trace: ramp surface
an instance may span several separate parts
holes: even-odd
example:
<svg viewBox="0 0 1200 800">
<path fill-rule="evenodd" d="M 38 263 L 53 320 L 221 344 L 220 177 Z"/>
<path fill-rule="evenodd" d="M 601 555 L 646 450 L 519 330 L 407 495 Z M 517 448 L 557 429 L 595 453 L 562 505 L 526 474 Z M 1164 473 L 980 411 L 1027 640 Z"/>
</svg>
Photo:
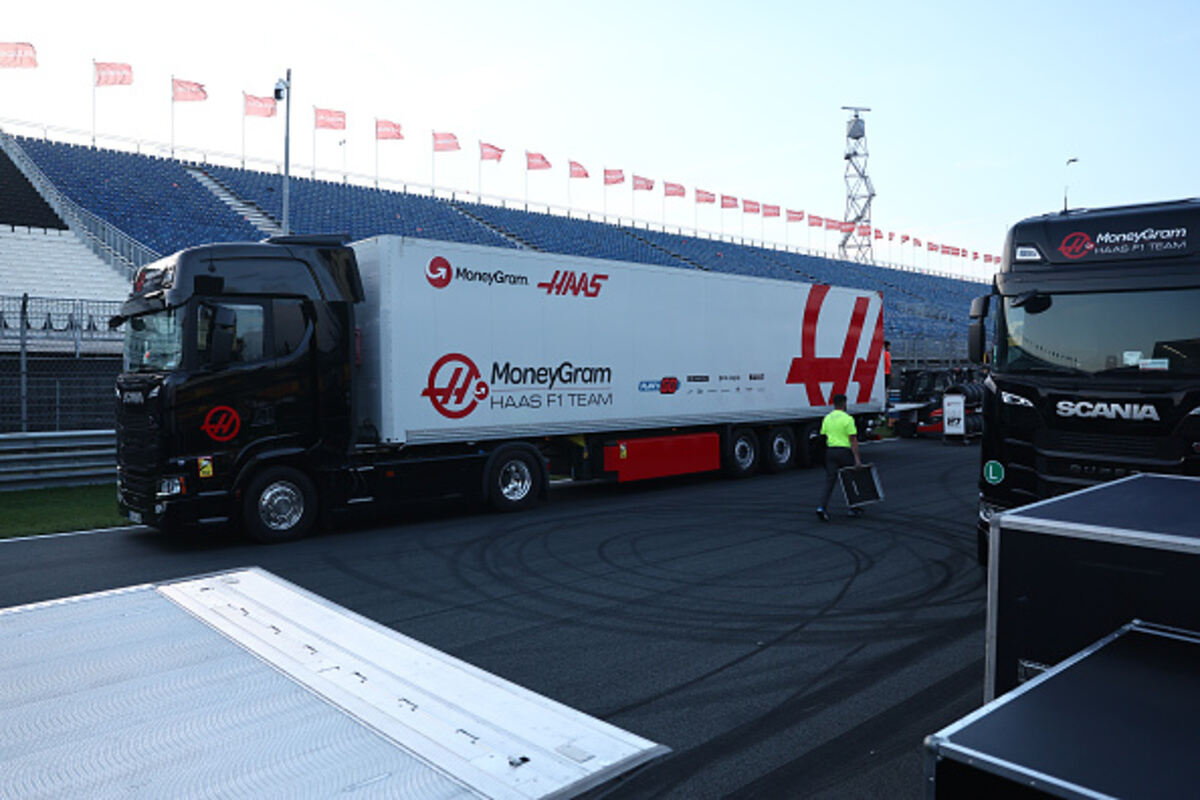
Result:
<svg viewBox="0 0 1200 800">
<path fill-rule="evenodd" d="M 667 751 L 662 747 L 540 696 L 362 618 L 257 568 L 158 585 L 149 585 L 0 610 L 0 797 L 294 797 L 531 798 L 571 796 Z"/>
</svg>

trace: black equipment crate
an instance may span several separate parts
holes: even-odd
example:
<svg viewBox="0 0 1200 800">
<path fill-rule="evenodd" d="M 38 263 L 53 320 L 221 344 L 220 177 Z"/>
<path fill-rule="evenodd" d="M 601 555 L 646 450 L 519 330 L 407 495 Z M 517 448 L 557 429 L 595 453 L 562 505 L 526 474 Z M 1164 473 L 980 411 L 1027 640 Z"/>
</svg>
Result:
<svg viewBox="0 0 1200 800">
<path fill-rule="evenodd" d="M 1200 778 L 1200 634 L 1135 621 L 1034 679 L 925 739 L 926 796 L 931 798 L 1032 797 L 1100 798 L 1105 797 L 1196 797 Z"/>
<path fill-rule="evenodd" d="M 992 521 L 988 570 L 987 653 L 984 698 L 990 701 L 1134 618 L 1191 630 L 1200 630 L 1200 478 L 1141 474 L 1047 500 L 998 515 Z"/>
<path fill-rule="evenodd" d="M 838 475 L 840 485 L 847 505 L 852 508 L 858 507 L 883 500 L 883 490 L 874 464 L 864 464 L 860 467 L 846 467 L 839 470 Z"/>
</svg>

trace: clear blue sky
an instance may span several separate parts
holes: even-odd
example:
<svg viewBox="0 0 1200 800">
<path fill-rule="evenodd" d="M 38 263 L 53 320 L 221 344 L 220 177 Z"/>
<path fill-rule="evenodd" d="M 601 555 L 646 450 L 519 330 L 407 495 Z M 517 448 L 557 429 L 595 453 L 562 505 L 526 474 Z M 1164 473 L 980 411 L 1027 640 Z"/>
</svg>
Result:
<svg viewBox="0 0 1200 800">
<path fill-rule="evenodd" d="M 296 2 L 282 19 L 282 5 L 219 1 L 186 5 L 146 2 L 19 4 L 0 20 L 0 41 L 30 41 L 38 48 L 37 70 L 0 70 L 0 116 L 87 131 L 91 126 L 91 59 L 132 63 L 135 85 L 98 89 L 98 132 L 165 143 L 171 137 L 170 75 L 205 83 L 209 101 L 176 106 L 176 145 L 238 154 L 242 147 L 241 91 L 266 95 L 287 67 L 294 69 L 293 162 L 305 174 L 313 160 L 312 105 L 347 111 L 347 132 L 319 132 L 317 165 L 340 177 L 343 151 L 350 171 L 371 177 L 375 170 L 374 116 L 402 123 L 406 141 L 380 143 L 382 178 L 429 184 L 431 129 L 456 133 L 465 149 L 437 157 L 437 185 L 475 192 L 479 180 L 478 139 L 507 149 L 501 164 L 483 164 L 483 192 L 519 199 L 525 195 L 524 149 L 545 153 L 554 169 L 528 175 L 531 202 L 566 204 L 568 157 L 584 163 L 593 177 L 570 183 L 574 206 L 662 220 L 662 180 L 684 183 L 689 196 L 664 203 L 667 223 L 729 232 L 820 245 L 819 233 L 704 205 L 697 219 L 692 191 L 697 187 L 826 216 L 843 215 L 845 105 L 868 105 L 869 170 L 876 188 L 874 225 L 898 235 L 889 257 L 911 264 L 913 252 L 898 245 L 900 232 L 983 252 L 998 252 L 1007 226 L 1022 217 L 1060 208 L 1065 182 L 1074 207 L 1180 198 L 1197 194 L 1200 172 L 1188 132 L 1198 129 L 1194 80 L 1200 33 L 1200 4 L 1193 2 L 1012 2 L 1006 3 L 590 2 Z M 281 161 L 283 119 L 246 121 L 248 156 Z M 654 178 L 655 191 L 633 194 L 628 183 L 603 194 L 599 177 L 605 166 Z M 928 266 L 984 274 L 983 264 L 934 257 Z"/>
</svg>

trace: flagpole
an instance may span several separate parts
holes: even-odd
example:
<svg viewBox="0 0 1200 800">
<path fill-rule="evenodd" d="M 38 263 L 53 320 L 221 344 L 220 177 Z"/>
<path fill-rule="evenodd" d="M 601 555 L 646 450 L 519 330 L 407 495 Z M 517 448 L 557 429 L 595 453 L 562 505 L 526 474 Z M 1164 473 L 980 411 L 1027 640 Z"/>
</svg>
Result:
<svg viewBox="0 0 1200 800">
<path fill-rule="evenodd" d="M 96 63 L 93 57 L 92 97 L 92 130 L 91 143 L 94 150 L 96 143 Z"/>
<path fill-rule="evenodd" d="M 524 203 L 525 211 L 528 212 L 528 189 L 529 167 L 529 152 L 526 148 L 526 159 L 527 163 L 524 178 Z"/>
<path fill-rule="evenodd" d="M 431 130 L 431 196 L 436 198 L 436 149 L 435 132 Z"/>
<path fill-rule="evenodd" d="M 316 108 L 313 104 L 313 131 L 312 140 L 313 144 L 312 149 L 312 178 L 316 180 Z"/>
<path fill-rule="evenodd" d="M 375 134 L 375 178 L 374 185 L 377 190 L 379 186 L 379 148 L 378 125 L 378 118 L 375 118 L 375 125 L 376 129 Z"/>
<path fill-rule="evenodd" d="M 171 143 L 170 147 L 171 157 L 174 158 L 175 126 L 175 109 L 174 86 L 175 79 L 172 73 L 171 80 Z"/>
<path fill-rule="evenodd" d="M 482 203 L 482 143 L 480 139 L 480 154 L 477 166 L 477 201 Z"/>
<path fill-rule="evenodd" d="M 241 167 L 245 169 L 246 131 L 245 125 L 246 117 L 245 111 L 246 103 L 246 94 L 243 90 L 243 111 L 241 127 L 242 140 L 241 161 Z"/>
</svg>

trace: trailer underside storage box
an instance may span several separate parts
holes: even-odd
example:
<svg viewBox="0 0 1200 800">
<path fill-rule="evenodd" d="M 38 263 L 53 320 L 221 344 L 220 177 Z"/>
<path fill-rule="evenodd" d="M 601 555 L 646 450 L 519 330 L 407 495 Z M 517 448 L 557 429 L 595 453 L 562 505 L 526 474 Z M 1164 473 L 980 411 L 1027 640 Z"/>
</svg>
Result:
<svg viewBox="0 0 1200 800">
<path fill-rule="evenodd" d="M 529 691 L 354 614 L 262 570 L 254 568 L 154 585 L 146 585 L 0 610 L 0 797 L 286 797 L 537 798 L 575 796 L 663 753 L 668 749 Z"/>
<path fill-rule="evenodd" d="M 1137 475 L 1016 509 L 993 518 L 990 538 L 985 699 L 989 701 L 1135 618 L 1192 630 L 1200 630 L 1200 603 L 1196 603 L 1196 588 L 1200 583 L 1200 517 L 1197 513 L 1200 479 L 1168 475 Z"/>
<path fill-rule="evenodd" d="M 927 796 L 941 798 L 1034 797 L 1103 798 L 1194 797 L 1200 782 L 1200 731 L 1196 717 L 1200 704 L 1200 635 L 1143 623 L 1134 623 L 925 740 Z"/>
</svg>

